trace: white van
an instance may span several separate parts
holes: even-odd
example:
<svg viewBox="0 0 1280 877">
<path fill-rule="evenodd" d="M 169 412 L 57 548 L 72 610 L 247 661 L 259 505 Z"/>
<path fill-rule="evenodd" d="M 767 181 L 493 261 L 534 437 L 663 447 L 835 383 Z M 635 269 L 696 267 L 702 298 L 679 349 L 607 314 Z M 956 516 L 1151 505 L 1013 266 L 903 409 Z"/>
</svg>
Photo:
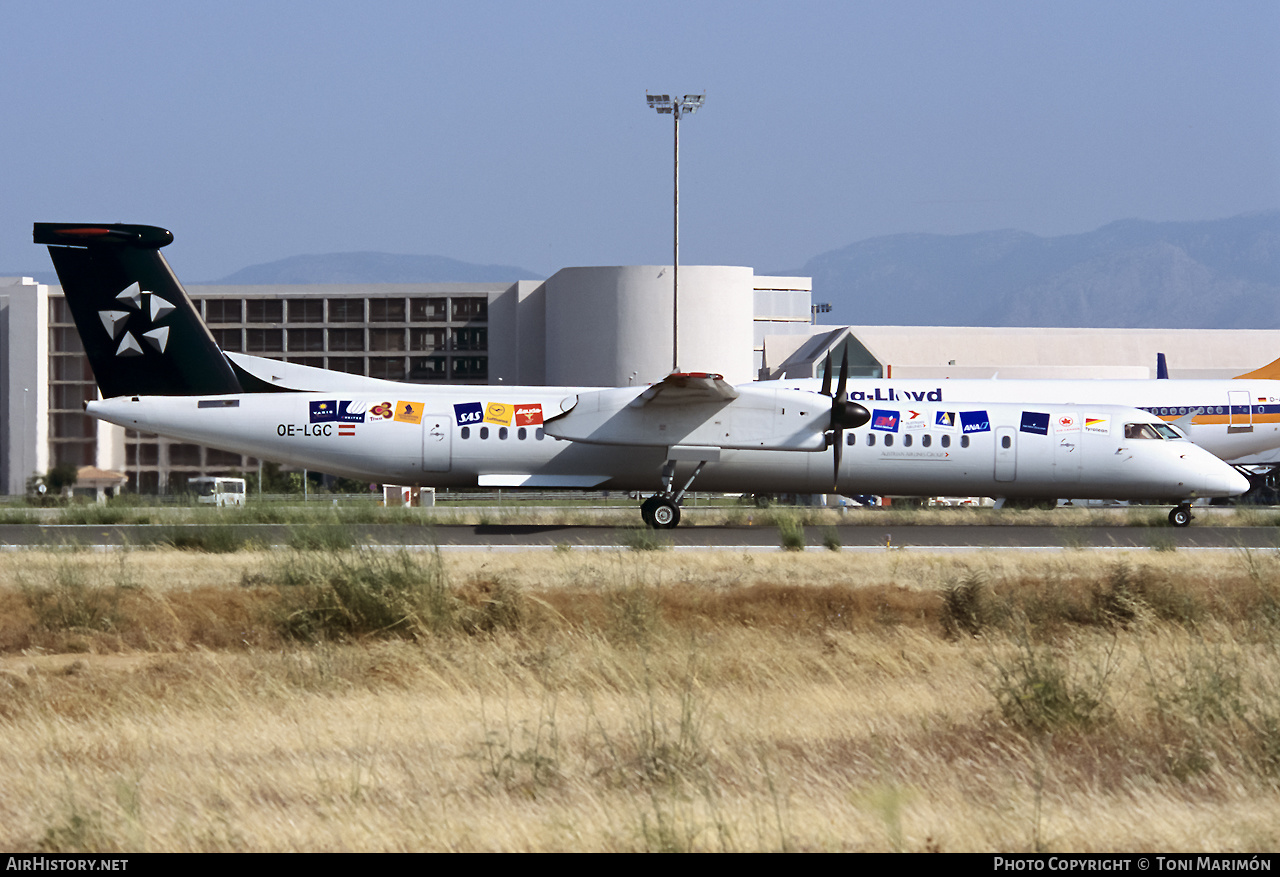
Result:
<svg viewBox="0 0 1280 877">
<path fill-rule="evenodd" d="M 188 478 L 188 488 L 197 495 L 200 504 L 212 504 L 218 507 L 233 506 L 240 507 L 244 506 L 246 491 L 246 480 L 242 478 L 203 476 Z"/>
</svg>

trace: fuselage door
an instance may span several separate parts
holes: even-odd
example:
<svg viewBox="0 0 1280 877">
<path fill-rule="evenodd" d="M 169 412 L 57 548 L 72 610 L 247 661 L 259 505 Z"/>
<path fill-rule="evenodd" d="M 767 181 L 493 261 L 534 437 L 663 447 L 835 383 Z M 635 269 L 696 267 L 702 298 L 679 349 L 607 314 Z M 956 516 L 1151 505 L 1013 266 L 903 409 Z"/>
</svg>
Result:
<svg viewBox="0 0 1280 877">
<path fill-rule="evenodd" d="M 994 476 L 997 481 L 1013 481 L 1016 477 L 1016 430 L 1012 427 L 996 427 L 995 434 L 995 459 Z"/>
<path fill-rule="evenodd" d="M 422 470 L 428 472 L 442 472 L 451 470 L 451 438 L 453 418 L 451 414 L 424 413 L 422 417 Z"/>
<path fill-rule="evenodd" d="M 1251 396 L 1247 390 L 1233 390 L 1228 392 L 1229 412 L 1228 433 L 1253 432 Z"/>
</svg>

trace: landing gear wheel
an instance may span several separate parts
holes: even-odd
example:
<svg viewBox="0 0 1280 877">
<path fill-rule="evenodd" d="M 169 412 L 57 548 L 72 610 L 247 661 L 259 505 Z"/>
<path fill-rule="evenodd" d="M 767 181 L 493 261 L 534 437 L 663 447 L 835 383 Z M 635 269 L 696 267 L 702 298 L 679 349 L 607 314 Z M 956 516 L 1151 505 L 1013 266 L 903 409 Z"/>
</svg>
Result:
<svg viewBox="0 0 1280 877">
<path fill-rule="evenodd" d="M 680 511 L 678 506 L 668 498 L 659 496 L 651 498 L 654 502 L 650 512 L 649 525 L 655 529 L 672 529 L 678 525 L 680 518 Z"/>
<path fill-rule="evenodd" d="M 1169 513 L 1169 521 L 1172 526 L 1177 527 L 1188 527 L 1193 517 L 1189 506 L 1178 506 Z"/>
<path fill-rule="evenodd" d="M 654 495 L 644 500 L 640 508 L 641 515 L 644 523 L 647 527 L 653 529 L 657 526 L 654 520 L 654 509 L 661 497 Z"/>
</svg>

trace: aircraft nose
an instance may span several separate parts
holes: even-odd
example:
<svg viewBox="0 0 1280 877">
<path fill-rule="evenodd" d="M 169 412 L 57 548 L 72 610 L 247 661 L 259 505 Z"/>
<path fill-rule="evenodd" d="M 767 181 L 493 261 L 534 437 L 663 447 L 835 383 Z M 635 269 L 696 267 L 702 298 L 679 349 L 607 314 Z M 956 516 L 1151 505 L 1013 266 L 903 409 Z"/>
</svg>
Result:
<svg viewBox="0 0 1280 877">
<path fill-rule="evenodd" d="M 1234 468 L 1216 458 L 1211 458 L 1202 468 L 1205 481 L 1205 489 L 1200 492 L 1200 496 L 1235 496 L 1245 493 L 1250 487 L 1249 480 Z"/>
</svg>

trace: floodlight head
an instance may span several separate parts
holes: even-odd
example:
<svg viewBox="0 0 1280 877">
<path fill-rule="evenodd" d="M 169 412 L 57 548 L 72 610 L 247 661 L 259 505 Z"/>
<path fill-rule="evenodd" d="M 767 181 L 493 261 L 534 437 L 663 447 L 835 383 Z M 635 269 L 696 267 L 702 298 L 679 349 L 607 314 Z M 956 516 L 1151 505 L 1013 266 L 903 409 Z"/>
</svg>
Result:
<svg viewBox="0 0 1280 877">
<path fill-rule="evenodd" d="M 649 107 L 657 109 L 660 112 L 671 112 L 671 101 L 670 96 L 665 94 L 655 95 L 646 93 L 647 102 Z"/>
</svg>

